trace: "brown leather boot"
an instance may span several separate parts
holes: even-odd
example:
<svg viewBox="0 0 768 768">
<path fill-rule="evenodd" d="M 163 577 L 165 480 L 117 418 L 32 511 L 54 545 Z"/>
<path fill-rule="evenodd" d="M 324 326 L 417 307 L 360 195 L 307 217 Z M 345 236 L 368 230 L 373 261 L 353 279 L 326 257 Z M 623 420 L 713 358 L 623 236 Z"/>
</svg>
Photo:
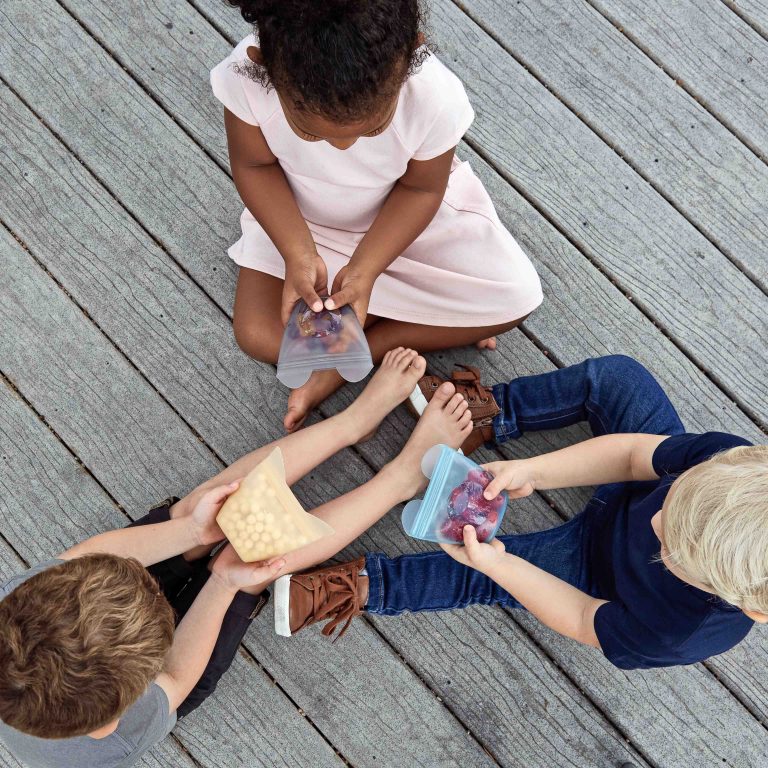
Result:
<svg viewBox="0 0 768 768">
<path fill-rule="evenodd" d="M 473 366 L 455 363 L 457 370 L 453 371 L 450 380 L 467 401 L 472 415 L 473 430 L 460 447 L 466 456 L 495 437 L 492 424 L 494 418 L 501 410 L 493 397 L 491 389 L 482 385 L 479 369 Z M 428 403 L 441 384 L 448 380 L 432 375 L 425 375 L 418 382 L 419 391 Z M 409 402 L 409 407 L 415 415 L 419 415 L 414 407 L 412 398 Z"/>
<path fill-rule="evenodd" d="M 289 636 L 314 623 L 328 621 L 321 631 L 324 636 L 331 636 L 341 623 L 345 622 L 335 639 L 342 636 L 347 630 L 353 618 L 362 613 L 368 594 L 368 577 L 359 575 L 365 567 L 365 557 L 353 561 L 309 570 L 296 574 L 285 575 L 275 582 L 275 632 L 283 636 Z"/>
</svg>

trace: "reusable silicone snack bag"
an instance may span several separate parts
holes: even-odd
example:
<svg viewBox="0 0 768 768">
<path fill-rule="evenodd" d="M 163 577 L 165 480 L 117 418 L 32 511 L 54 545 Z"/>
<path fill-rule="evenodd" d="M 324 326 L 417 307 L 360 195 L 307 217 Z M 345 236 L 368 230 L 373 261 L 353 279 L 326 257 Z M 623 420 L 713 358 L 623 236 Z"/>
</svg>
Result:
<svg viewBox="0 0 768 768">
<path fill-rule="evenodd" d="M 366 337 L 352 308 L 346 305 L 337 310 L 326 310 L 316 313 L 302 300 L 297 303 L 292 312 L 284 333 L 278 358 L 277 377 L 285 385 L 291 388 L 301 387 L 307 381 L 314 370 L 336 369 L 347 381 L 355 382 L 361 380 L 371 371 L 373 364 Z"/>
<path fill-rule="evenodd" d="M 456 450 L 441 444 L 433 447 L 426 452 L 421 463 L 422 472 L 430 481 L 423 499 L 411 500 L 402 511 L 402 523 L 405 530 L 412 537 L 434 542 L 459 543 L 463 542 L 463 529 L 466 524 L 474 525 L 479 541 L 486 542 L 494 537 L 501 524 L 508 502 L 508 495 L 504 491 L 491 501 L 483 498 L 483 490 L 494 477 Z"/>
<path fill-rule="evenodd" d="M 302 547 L 334 532 L 329 525 L 304 510 L 286 483 L 283 459 L 280 449 L 276 448 L 267 458 L 258 465 L 243 479 L 238 490 L 225 501 L 217 517 L 218 524 L 242 560 L 248 562 L 268 559 Z"/>
</svg>

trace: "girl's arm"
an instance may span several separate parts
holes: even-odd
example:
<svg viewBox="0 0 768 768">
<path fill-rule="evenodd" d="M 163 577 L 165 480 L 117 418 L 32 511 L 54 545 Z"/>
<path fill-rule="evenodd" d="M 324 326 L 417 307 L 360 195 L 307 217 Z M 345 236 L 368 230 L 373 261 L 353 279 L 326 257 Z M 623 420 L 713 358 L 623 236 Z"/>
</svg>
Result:
<svg viewBox="0 0 768 768">
<path fill-rule="evenodd" d="M 230 162 L 234 182 L 242 201 L 276 246 L 286 263 L 286 275 L 282 306 L 283 323 L 287 322 L 291 309 L 300 297 L 316 311 L 323 309 L 319 294 L 327 292 L 327 272 L 324 263 L 317 252 L 311 233 L 301 213 L 282 169 L 276 157 L 269 148 L 260 128 L 246 123 L 225 108 L 225 122 Z"/>
<path fill-rule="evenodd" d="M 223 533 L 216 522 L 216 517 L 226 498 L 239 487 L 239 479 L 227 485 L 218 486 L 205 493 L 195 507 L 191 515 L 172 519 L 165 522 L 118 529 L 94 536 L 76 545 L 59 555 L 58 559 L 68 560 L 94 553 L 103 553 L 135 558 L 145 567 L 191 550 L 196 547 L 214 544 L 224 539 Z"/>
<path fill-rule="evenodd" d="M 667 436 L 640 434 L 611 434 L 590 439 L 557 451 L 526 459 L 490 463 L 483 466 L 495 476 L 483 494 L 489 499 L 493 498 L 506 488 L 514 499 L 526 496 L 536 490 L 658 479 L 652 463 L 653 451 Z"/>
<path fill-rule="evenodd" d="M 347 304 L 352 306 L 363 325 L 374 282 L 378 277 L 426 228 L 437 212 L 445 194 L 455 149 L 453 148 L 443 154 L 427 161 L 411 160 L 404 175 L 397 181 L 370 228 L 357 247 L 348 265 L 340 270 L 334 281 L 331 297 L 326 301 L 326 307 L 331 309 Z"/>
<path fill-rule="evenodd" d="M 485 574 L 512 595 L 533 615 L 545 625 L 565 636 L 594 647 L 600 647 L 594 628 L 594 617 L 598 608 L 607 601 L 594 598 L 573 586 L 519 557 L 506 552 L 502 543 L 497 540 L 487 543 L 478 543 L 475 528 L 467 525 L 464 529 L 464 546 L 441 544 L 442 548 L 454 559 Z"/>
</svg>

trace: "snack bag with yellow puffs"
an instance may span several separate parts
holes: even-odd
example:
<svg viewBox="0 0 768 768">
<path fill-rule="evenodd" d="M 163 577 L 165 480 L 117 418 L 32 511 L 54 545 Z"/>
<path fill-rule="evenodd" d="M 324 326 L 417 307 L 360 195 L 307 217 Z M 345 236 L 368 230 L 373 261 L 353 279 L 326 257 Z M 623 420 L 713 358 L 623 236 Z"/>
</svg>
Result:
<svg viewBox="0 0 768 768">
<path fill-rule="evenodd" d="M 217 522 L 242 561 L 251 562 L 272 558 L 302 547 L 334 532 L 332 528 L 320 519 L 306 512 L 286 483 L 283 457 L 279 448 L 275 448 L 269 456 L 252 470 L 242 481 L 238 490 L 225 501 L 217 517 Z"/>
</svg>

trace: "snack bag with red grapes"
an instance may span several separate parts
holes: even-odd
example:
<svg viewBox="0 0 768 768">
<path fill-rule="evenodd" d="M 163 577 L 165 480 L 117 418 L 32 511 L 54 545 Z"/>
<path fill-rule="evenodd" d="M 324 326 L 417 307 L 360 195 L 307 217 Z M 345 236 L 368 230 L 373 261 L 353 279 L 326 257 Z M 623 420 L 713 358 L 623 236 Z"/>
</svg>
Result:
<svg viewBox="0 0 768 768">
<path fill-rule="evenodd" d="M 441 444 L 432 447 L 423 457 L 421 467 L 424 474 L 430 481 L 423 498 L 410 501 L 402 511 L 402 522 L 406 533 L 415 538 L 441 543 L 461 543 L 463 539 L 463 527 L 470 524 L 476 529 L 478 541 L 486 542 L 492 539 L 500 527 L 508 502 L 508 495 L 504 491 L 491 501 L 484 498 L 483 491 L 493 478 L 491 474 L 459 452 Z"/>
<path fill-rule="evenodd" d="M 336 310 L 324 309 L 320 312 L 313 312 L 302 299 L 294 307 L 284 333 L 278 358 L 277 377 L 287 387 L 296 388 L 305 384 L 313 371 L 335 369 L 348 381 L 355 382 L 361 380 L 371 371 L 373 364 L 367 340 L 354 312 L 348 304 Z"/>
</svg>

